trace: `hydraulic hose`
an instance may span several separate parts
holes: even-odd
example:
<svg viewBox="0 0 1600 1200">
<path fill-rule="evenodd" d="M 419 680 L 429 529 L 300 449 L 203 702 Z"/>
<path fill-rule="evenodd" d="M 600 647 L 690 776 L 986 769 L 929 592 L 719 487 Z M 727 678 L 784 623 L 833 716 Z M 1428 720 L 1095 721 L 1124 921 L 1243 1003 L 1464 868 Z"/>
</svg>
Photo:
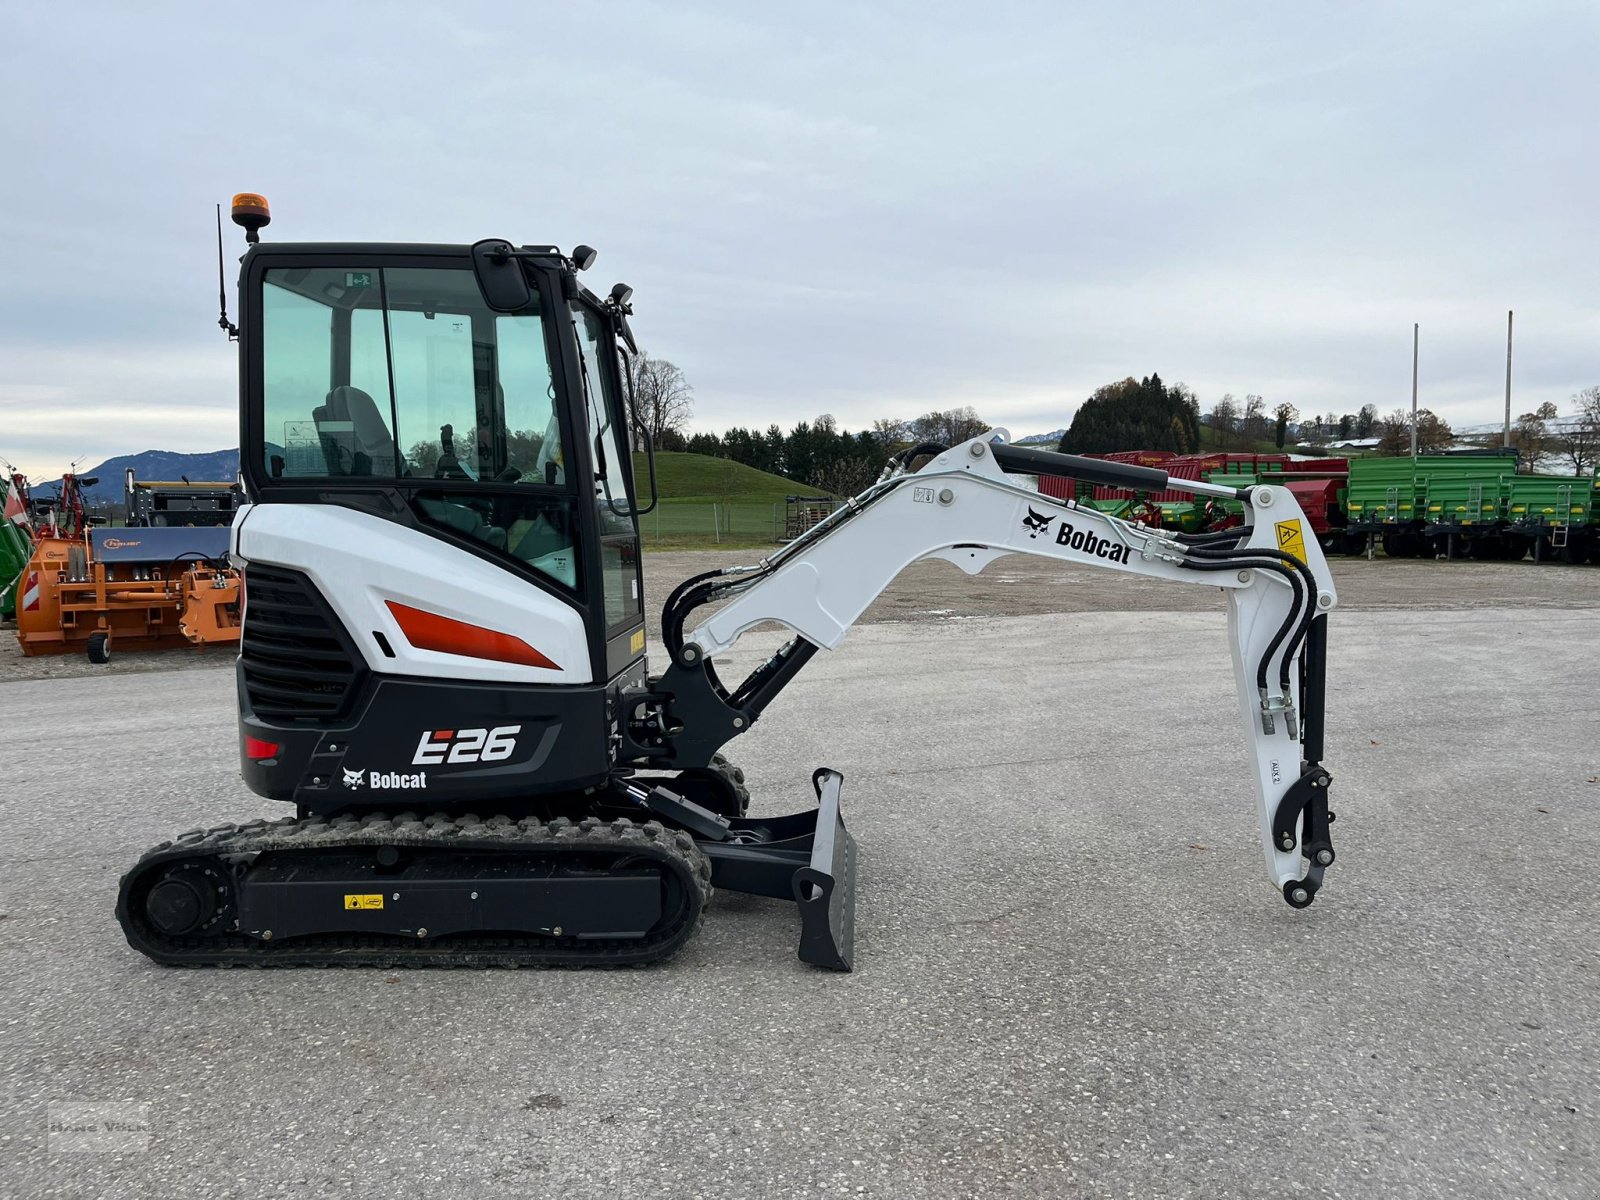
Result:
<svg viewBox="0 0 1600 1200">
<path fill-rule="evenodd" d="M 1206 560 L 1187 559 L 1182 565 L 1187 569 L 1205 571 L 1226 571 L 1242 569 L 1258 569 L 1272 571 L 1283 576 L 1289 582 L 1294 597 L 1290 610 L 1275 632 L 1256 667 L 1257 688 L 1264 694 L 1268 689 L 1267 674 L 1272 659 L 1301 619 L 1302 591 L 1299 580 L 1291 570 L 1269 559 L 1253 557 L 1251 553 L 1214 552 Z M 1288 664 L 1291 656 L 1286 653 L 1283 658 L 1280 673 L 1281 690 L 1288 695 Z M 1201 550 L 1190 553 L 1206 553 Z"/>
<path fill-rule="evenodd" d="M 663 607 L 663 639 L 675 661 L 681 647 L 683 616 L 676 613 L 677 607 L 688 592 L 696 586 L 720 575 L 720 569 L 694 575 L 682 581 L 670 594 Z"/>
<path fill-rule="evenodd" d="M 941 444 L 930 442 L 925 442 L 896 453 L 891 460 L 900 462 L 907 467 L 917 458 L 925 455 L 932 456 L 946 452 L 949 448 Z"/>
<path fill-rule="evenodd" d="M 1316 611 L 1315 599 L 1317 594 L 1316 581 L 1309 568 L 1303 561 L 1277 549 L 1265 548 L 1247 549 L 1233 552 L 1195 548 L 1190 553 L 1212 558 L 1230 553 L 1255 555 L 1274 559 L 1286 564 L 1296 572 L 1306 585 L 1306 598 L 1298 629 L 1294 632 L 1285 650 L 1281 672 L 1282 686 L 1287 692 L 1290 662 L 1298 651 L 1308 633 Z"/>
</svg>

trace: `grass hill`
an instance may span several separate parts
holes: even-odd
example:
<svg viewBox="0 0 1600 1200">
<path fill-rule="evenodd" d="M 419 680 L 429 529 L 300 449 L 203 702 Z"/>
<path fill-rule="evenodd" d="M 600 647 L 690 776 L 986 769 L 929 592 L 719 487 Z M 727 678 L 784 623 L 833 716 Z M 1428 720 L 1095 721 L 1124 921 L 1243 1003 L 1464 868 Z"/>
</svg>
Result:
<svg viewBox="0 0 1600 1200">
<path fill-rule="evenodd" d="M 765 504 L 780 503 L 789 495 L 820 495 L 818 491 L 777 475 L 761 471 L 731 460 L 684 452 L 657 452 L 657 490 L 663 501 L 669 503 Z M 648 465 L 645 454 L 635 454 L 634 459 L 635 480 L 642 499 L 648 495 Z"/>
<path fill-rule="evenodd" d="M 1279 449 L 1272 438 L 1260 439 L 1245 439 L 1236 435 L 1227 447 L 1228 452 L 1254 454 L 1278 454 L 1286 452 Z M 1201 425 L 1199 429 L 1200 433 L 1200 452 L 1205 453 L 1219 451 L 1217 432 L 1207 425 Z"/>
</svg>

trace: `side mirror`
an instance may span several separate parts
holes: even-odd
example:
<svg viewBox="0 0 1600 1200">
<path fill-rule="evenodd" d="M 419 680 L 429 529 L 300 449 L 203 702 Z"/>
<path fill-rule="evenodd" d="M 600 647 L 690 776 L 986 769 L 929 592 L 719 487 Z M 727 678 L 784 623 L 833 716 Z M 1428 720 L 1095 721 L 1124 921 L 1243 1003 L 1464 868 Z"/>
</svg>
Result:
<svg viewBox="0 0 1600 1200">
<path fill-rule="evenodd" d="M 533 301 L 530 286 L 511 244 L 501 239 L 488 239 L 475 243 L 470 250 L 476 280 L 485 301 L 492 310 L 499 312 L 516 312 L 530 307 Z"/>
</svg>

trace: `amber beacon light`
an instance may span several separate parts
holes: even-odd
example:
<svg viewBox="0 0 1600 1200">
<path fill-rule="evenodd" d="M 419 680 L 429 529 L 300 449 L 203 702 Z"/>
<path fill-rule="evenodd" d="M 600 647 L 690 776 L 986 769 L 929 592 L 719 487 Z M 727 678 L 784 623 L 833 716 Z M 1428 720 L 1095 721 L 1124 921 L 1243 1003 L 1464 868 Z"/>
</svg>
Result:
<svg viewBox="0 0 1600 1200">
<path fill-rule="evenodd" d="M 258 241 L 258 231 L 270 223 L 270 209 L 265 196 L 253 193 L 238 193 L 232 197 L 232 221 L 246 230 L 247 242 L 253 244 Z"/>
</svg>

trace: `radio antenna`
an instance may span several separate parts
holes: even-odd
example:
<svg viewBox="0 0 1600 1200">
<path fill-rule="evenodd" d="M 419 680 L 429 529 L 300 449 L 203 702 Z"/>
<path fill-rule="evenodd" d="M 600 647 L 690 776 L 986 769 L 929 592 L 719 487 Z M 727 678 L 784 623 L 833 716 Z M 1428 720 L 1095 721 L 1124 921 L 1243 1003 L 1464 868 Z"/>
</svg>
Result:
<svg viewBox="0 0 1600 1200">
<path fill-rule="evenodd" d="M 230 341 L 237 340 L 239 331 L 229 320 L 226 301 L 223 237 L 219 202 L 216 207 L 218 268 L 219 282 L 219 303 L 220 313 L 218 325 L 226 332 Z"/>
</svg>

